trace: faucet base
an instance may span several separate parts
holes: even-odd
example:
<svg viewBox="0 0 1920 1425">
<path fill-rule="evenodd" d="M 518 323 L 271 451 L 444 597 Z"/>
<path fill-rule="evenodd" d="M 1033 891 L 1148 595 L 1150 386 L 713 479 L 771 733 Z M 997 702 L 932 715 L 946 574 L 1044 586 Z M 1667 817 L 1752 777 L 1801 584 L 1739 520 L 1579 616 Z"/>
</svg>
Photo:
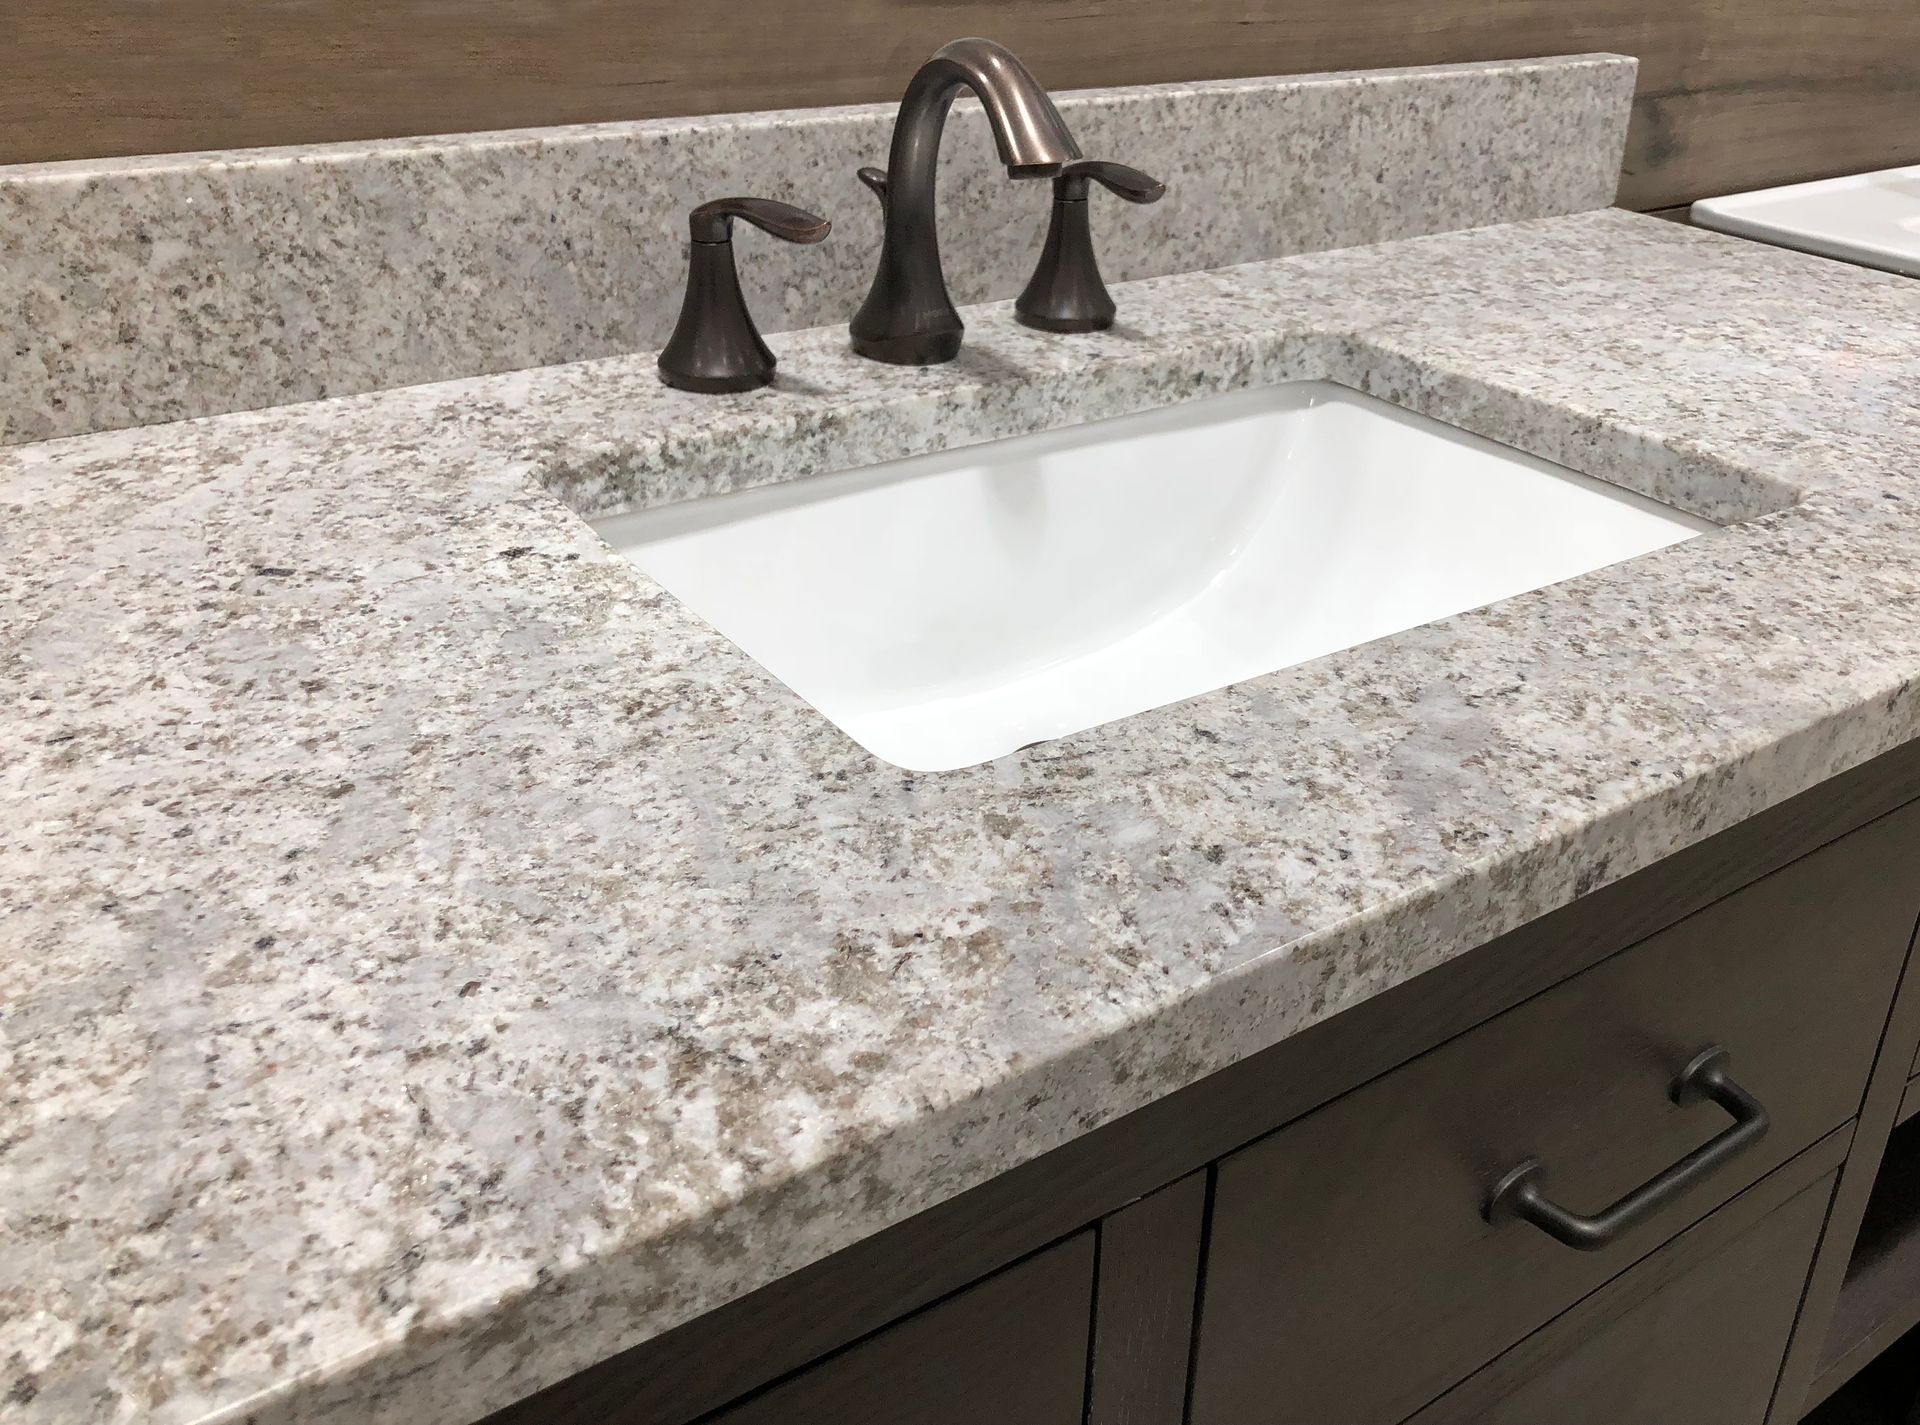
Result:
<svg viewBox="0 0 1920 1425">
<path fill-rule="evenodd" d="M 1051 333 L 1087 333 L 1106 330 L 1112 327 L 1115 319 L 1113 314 L 1062 317 L 1023 312 L 1016 308 L 1014 321 L 1026 327 Z"/>
<path fill-rule="evenodd" d="M 919 366 L 940 364 L 953 360 L 961 348 L 964 328 L 952 329 L 866 339 L 856 334 L 851 337 L 851 347 L 859 356 L 889 364 Z"/>
</svg>

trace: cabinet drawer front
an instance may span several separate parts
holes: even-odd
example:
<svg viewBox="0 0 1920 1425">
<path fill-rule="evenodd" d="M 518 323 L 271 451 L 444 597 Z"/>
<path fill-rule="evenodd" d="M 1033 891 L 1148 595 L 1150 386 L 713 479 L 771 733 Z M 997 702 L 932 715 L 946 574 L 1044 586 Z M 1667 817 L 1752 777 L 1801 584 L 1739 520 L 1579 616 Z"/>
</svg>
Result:
<svg viewBox="0 0 1920 1425">
<path fill-rule="evenodd" d="M 1194 1376 L 1194 1425 L 1293 1421 L 1393 1425 L 1856 1112 L 1914 924 L 1913 849 L 1920 844 L 1920 809 L 1907 808 L 1871 824 L 1427 1053 L 1222 1161 L 1218 1174 Z M 1708 1043 L 1730 1050 L 1732 1077 L 1767 1107 L 1771 1128 L 1756 1145 L 1710 1172 L 1601 1250 L 1575 1250 L 1523 1220 L 1490 1226 L 1480 1214 L 1492 1186 L 1520 1161 L 1539 1159 L 1548 1197 L 1590 1213 L 1658 1174 L 1730 1126 L 1717 1104 L 1674 1105 L 1668 1094 L 1679 1071 Z"/>
<path fill-rule="evenodd" d="M 1737 1215 L 1748 1197 L 1769 1192 L 1767 1182 L 1694 1227 L 1420 1413 L 1408 1425 L 1615 1425 L 1621 1422 L 1684 1421 L 1688 1425 L 1754 1425 L 1766 1417 L 1837 1176 L 1831 1172 L 1764 1211 L 1732 1235 L 1716 1231 L 1723 1219 Z"/>
<path fill-rule="evenodd" d="M 935 1304 L 703 1421 L 703 1425 L 978 1425 L 985 1421 L 1018 1422 L 1022 1425 L 1080 1425 L 1084 1411 L 1094 1266 L 1094 1231 L 1084 1231 Z"/>
</svg>

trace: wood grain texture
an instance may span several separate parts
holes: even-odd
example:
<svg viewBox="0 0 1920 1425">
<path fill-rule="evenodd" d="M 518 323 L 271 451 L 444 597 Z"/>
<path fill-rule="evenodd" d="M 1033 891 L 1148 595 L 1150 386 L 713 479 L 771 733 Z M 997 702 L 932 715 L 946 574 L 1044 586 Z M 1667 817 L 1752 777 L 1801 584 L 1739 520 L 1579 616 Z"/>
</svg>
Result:
<svg viewBox="0 0 1920 1425">
<path fill-rule="evenodd" d="M 1824 1400 L 1920 1322 L 1920 1131 L 1908 1128 L 1893 1135 L 1883 1158 L 1853 1250 L 1825 1342 L 1809 1402 Z"/>
<path fill-rule="evenodd" d="M 779 0 L 696 5 L 651 0 L 171 0 L 12 0 L 0 9 L 0 51 L 9 54 L 9 84 L 0 87 L 0 162 L 309 142 L 895 99 L 918 59 L 954 36 L 983 32 L 1012 46 L 1051 87 L 1064 88 L 1609 51 L 1639 56 L 1643 68 L 1620 200 L 1643 209 L 1775 182 L 1920 160 L 1920 7 L 1909 0 L 1513 0 L 1214 0 L 1171 6 L 1156 0 L 849 0 L 801 9 Z"/>
<path fill-rule="evenodd" d="M 1613 1425 L 1622 1421 L 1684 1421 L 1688 1425 L 1750 1425 L 1764 1413 L 1834 1182 L 1833 1166 L 1845 1152 L 1845 1130 L 1837 1132 L 1592 1295 L 1414 1417 L 1406 1425 Z"/>
<path fill-rule="evenodd" d="M 1828 1216 L 1769 1415 L 1769 1425 L 1790 1425 L 1842 1384 L 1852 1371 L 1828 1371 L 1823 1391 L 1815 1391 L 1859 1232 L 1879 1178 L 1885 1152 L 1907 1096 L 1908 1070 L 1920 1039 L 1920 970 L 1916 969 L 1910 940 L 1908 957 L 1857 1118 L 1850 1148 Z M 1852 1362 L 1856 1370 L 1867 1357 Z"/>
<path fill-rule="evenodd" d="M 1086 1425 L 1163 1425 L 1183 1415 L 1209 1187 L 1209 1172 L 1196 1172 L 1119 1210 L 1100 1223 L 1099 1273 Z"/>
<path fill-rule="evenodd" d="M 701 1425 L 799 1425 L 800 1421 L 836 1425 L 974 1425 L 989 1421 L 1019 1421 L 1026 1425 L 1081 1425 L 1095 1262 L 1094 1233 L 1083 1232 L 878 1333 L 704 1421 Z"/>
</svg>

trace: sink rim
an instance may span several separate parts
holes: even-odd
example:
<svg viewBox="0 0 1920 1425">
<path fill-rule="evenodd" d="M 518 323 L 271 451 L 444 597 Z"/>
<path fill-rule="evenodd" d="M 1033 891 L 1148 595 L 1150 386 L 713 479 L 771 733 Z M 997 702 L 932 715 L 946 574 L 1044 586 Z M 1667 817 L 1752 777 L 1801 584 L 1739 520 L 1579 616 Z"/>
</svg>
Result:
<svg viewBox="0 0 1920 1425">
<path fill-rule="evenodd" d="M 1211 392 L 1140 411 L 1021 434 L 994 436 L 919 454 L 592 519 L 588 521 L 612 553 L 654 579 L 676 602 L 872 755 L 914 773 L 957 770 L 1301 666 L 1330 655 L 1395 637 L 1510 598 L 1551 586 L 1722 527 L 1719 522 L 1327 378 L 1302 377 L 1226 392 Z M 896 708 L 850 710 L 836 691 L 822 688 L 811 670 L 800 668 L 714 609 L 707 594 L 687 591 L 686 581 L 649 567 L 639 550 L 678 540 L 695 541 L 764 519 L 900 492 L 1005 466 L 983 452 L 1019 444 L 1022 463 L 1093 453 L 1118 430 L 1127 430 L 1127 444 L 1156 435 L 1204 435 L 1250 417 L 1255 423 L 1337 407 L 1356 411 L 1372 431 L 1391 425 L 1414 443 L 1467 451 L 1469 459 L 1519 469 L 1552 485 L 1577 487 L 1581 501 L 1593 499 L 1685 529 L 1683 533 L 1518 587 L 1393 623 L 1307 654 L 1182 688 L 1168 695 L 1016 740 L 1003 739 L 989 752 L 930 762 L 881 744 L 870 719 L 898 711 L 920 713 L 951 698 L 919 688 Z M 989 692 L 1007 695 L 1025 676 L 1000 679 Z M 1263 469 L 1253 478 L 1276 485 L 1278 469 Z M 1083 657 L 1055 655 L 1048 662 L 1073 664 Z M 1049 490 L 1073 477 L 1054 473 Z M 649 531 L 645 539 L 631 537 L 635 528 Z"/>
</svg>

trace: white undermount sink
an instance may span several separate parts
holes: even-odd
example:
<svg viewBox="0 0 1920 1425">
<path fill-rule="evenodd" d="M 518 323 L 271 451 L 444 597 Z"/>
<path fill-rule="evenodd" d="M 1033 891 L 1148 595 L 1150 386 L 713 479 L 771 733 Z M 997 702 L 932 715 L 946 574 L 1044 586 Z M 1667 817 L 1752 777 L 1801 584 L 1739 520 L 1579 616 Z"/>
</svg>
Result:
<svg viewBox="0 0 1920 1425">
<path fill-rule="evenodd" d="M 1327 382 L 1300 382 L 604 519 L 594 525 L 609 543 L 875 755 L 910 770 L 948 770 L 1206 692 L 1574 576 L 1714 529 L 1707 521 Z"/>
</svg>

